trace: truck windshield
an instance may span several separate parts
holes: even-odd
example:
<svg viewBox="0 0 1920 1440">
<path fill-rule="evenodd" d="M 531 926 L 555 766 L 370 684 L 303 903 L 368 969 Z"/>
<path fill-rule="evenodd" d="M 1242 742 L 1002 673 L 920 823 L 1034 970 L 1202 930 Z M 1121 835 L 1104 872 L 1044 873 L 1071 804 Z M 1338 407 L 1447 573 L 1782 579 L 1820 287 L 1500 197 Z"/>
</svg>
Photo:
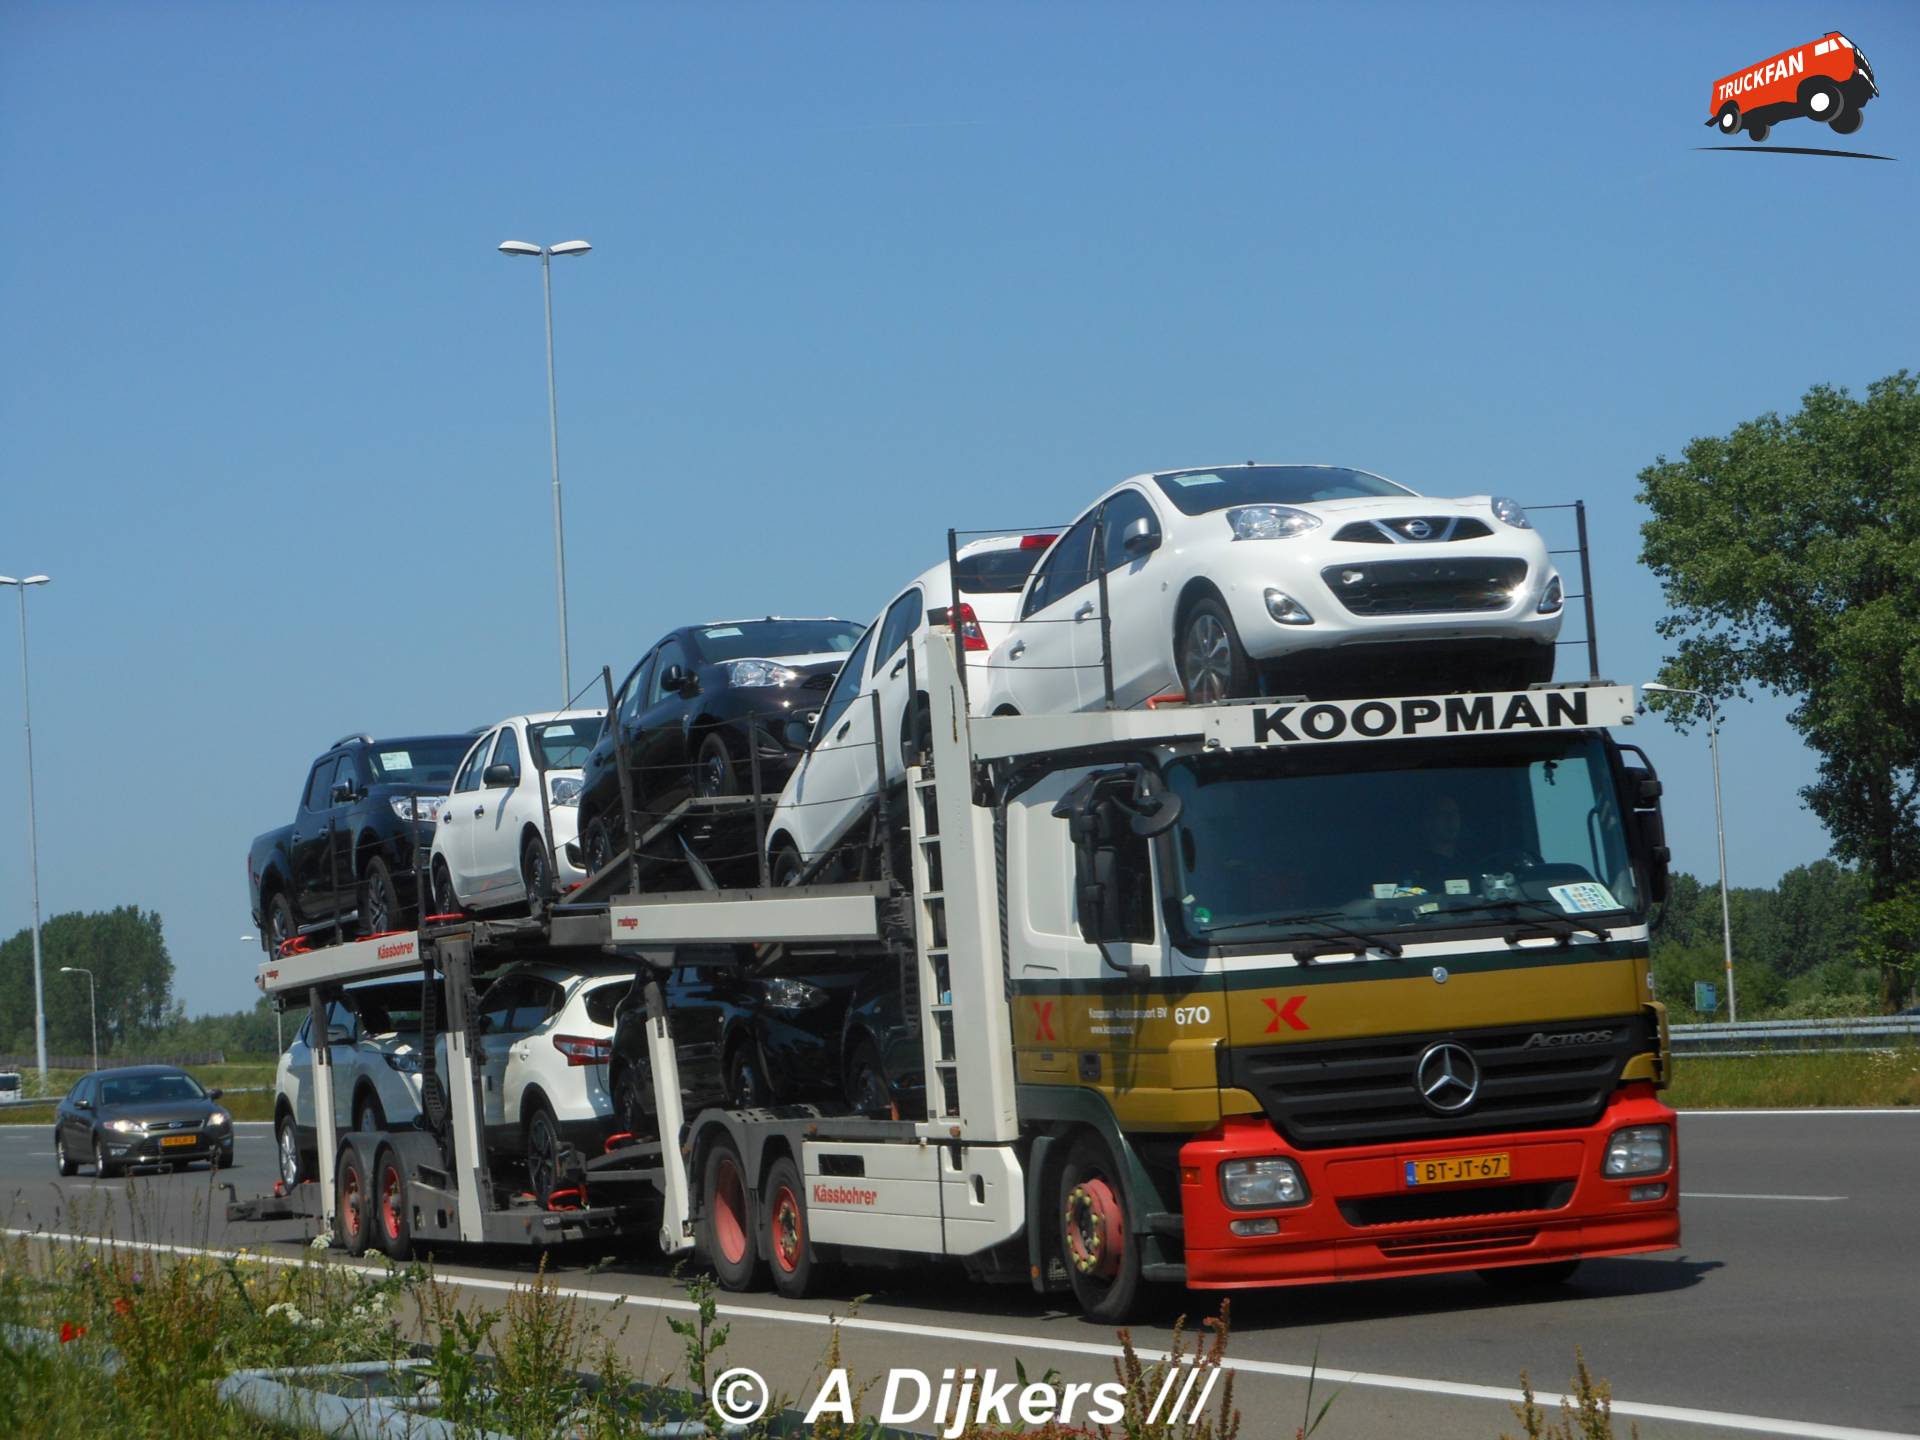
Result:
<svg viewBox="0 0 1920 1440">
<path fill-rule="evenodd" d="M 1590 733 L 1513 739 L 1337 745 L 1322 748 L 1203 754 L 1169 763 L 1166 779 L 1185 804 L 1172 838 L 1176 906 L 1189 942 L 1236 945 L 1351 931 L 1403 941 L 1427 932 L 1468 925 L 1557 926 L 1641 909 L 1604 740 Z"/>
</svg>

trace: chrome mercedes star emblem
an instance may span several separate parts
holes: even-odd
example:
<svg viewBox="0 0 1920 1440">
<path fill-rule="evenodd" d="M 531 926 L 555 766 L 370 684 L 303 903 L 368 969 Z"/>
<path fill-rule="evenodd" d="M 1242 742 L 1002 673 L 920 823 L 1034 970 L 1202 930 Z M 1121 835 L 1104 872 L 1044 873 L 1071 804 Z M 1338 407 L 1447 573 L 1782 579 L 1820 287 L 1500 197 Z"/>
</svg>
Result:
<svg viewBox="0 0 1920 1440">
<path fill-rule="evenodd" d="M 1465 1111 L 1476 1099 L 1481 1081 L 1479 1066 L 1471 1052 L 1461 1045 L 1448 1041 L 1429 1046 L 1419 1057 L 1414 1071 L 1414 1084 L 1424 1103 L 1437 1114 L 1452 1115 Z"/>
</svg>

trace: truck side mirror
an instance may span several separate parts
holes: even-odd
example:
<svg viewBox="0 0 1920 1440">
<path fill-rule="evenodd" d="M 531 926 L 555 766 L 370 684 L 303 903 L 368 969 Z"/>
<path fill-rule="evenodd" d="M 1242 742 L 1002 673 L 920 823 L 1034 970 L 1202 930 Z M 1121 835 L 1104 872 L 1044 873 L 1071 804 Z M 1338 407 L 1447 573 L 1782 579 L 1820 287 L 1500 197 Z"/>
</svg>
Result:
<svg viewBox="0 0 1920 1440">
<path fill-rule="evenodd" d="M 1180 813 L 1180 800 L 1168 793 L 1159 775 L 1140 764 L 1090 772 L 1053 806 L 1052 816 L 1067 820 L 1075 852 L 1075 894 L 1082 937 L 1101 947 L 1103 960 L 1133 979 L 1151 978 L 1146 966 L 1121 966 L 1106 954 L 1106 943 L 1130 939 L 1125 904 L 1128 886 L 1151 883 L 1138 864 L 1128 865 L 1128 858 L 1145 854 L 1142 841 L 1171 827 Z"/>
</svg>

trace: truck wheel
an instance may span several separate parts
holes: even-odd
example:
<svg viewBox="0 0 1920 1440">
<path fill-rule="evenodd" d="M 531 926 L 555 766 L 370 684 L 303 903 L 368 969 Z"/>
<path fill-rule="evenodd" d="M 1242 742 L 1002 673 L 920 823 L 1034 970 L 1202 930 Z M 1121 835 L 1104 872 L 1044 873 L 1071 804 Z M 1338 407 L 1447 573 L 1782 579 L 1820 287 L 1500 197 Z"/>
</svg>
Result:
<svg viewBox="0 0 1920 1440">
<path fill-rule="evenodd" d="M 1754 121 L 1747 124 L 1747 134 L 1749 139 L 1755 143 L 1764 142 L 1769 136 L 1772 126 L 1767 122 Z"/>
<path fill-rule="evenodd" d="M 349 1146 L 343 1150 L 337 1170 L 334 1231 L 336 1243 L 351 1257 L 363 1256 L 370 1243 L 370 1191 L 358 1152 Z"/>
<path fill-rule="evenodd" d="M 267 932 L 264 945 L 270 957 L 277 956 L 281 945 L 297 936 L 298 927 L 291 902 L 284 892 L 276 892 L 269 903 L 268 910 Z"/>
<path fill-rule="evenodd" d="M 1741 126 L 1739 109 L 1736 104 L 1730 102 L 1721 109 L 1716 118 L 1716 125 L 1723 134 L 1730 136 L 1738 131 Z"/>
<path fill-rule="evenodd" d="M 1819 122 L 1831 122 L 1839 118 L 1848 109 L 1844 93 L 1830 80 L 1818 76 L 1802 84 L 1798 96 L 1799 104 L 1809 117 Z"/>
<path fill-rule="evenodd" d="M 1137 1302 L 1141 1283 L 1141 1261 L 1137 1239 L 1129 1231 L 1123 1180 L 1101 1143 L 1084 1138 L 1076 1142 L 1062 1172 L 1057 1213 L 1060 1218 L 1059 1248 L 1077 1300 L 1087 1318 L 1109 1324 L 1125 1322 Z"/>
<path fill-rule="evenodd" d="M 432 866 L 431 883 L 434 912 L 440 915 L 458 915 L 463 911 L 451 877 L 450 870 L 444 859 L 435 857 Z"/>
<path fill-rule="evenodd" d="M 383 858 L 377 856 L 369 860 L 360 888 L 359 928 L 363 936 L 381 934 L 399 928 L 403 915 L 397 891 L 389 869 Z"/>
<path fill-rule="evenodd" d="M 1510 1292 L 1549 1290 L 1566 1282 L 1575 1274 L 1581 1262 L 1576 1260 L 1539 1264 L 1491 1268 L 1477 1271 L 1481 1280 L 1495 1290 Z"/>
<path fill-rule="evenodd" d="M 538 920 L 544 919 L 550 901 L 551 873 L 544 844 L 537 836 L 528 835 L 523 846 L 521 858 L 522 879 L 525 887 L 529 917 Z"/>
<path fill-rule="evenodd" d="M 817 1293 L 823 1268 L 811 1242 L 803 1199 L 805 1192 L 797 1167 L 791 1159 L 783 1156 L 770 1168 L 765 1189 L 767 1216 L 767 1248 L 775 1289 L 782 1297 L 798 1299 Z"/>
<path fill-rule="evenodd" d="M 387 1127 L 382 1107 L 376 1095 L 368 1092 L 362 1095 L 356 1107 L 355 1130 L 364 1133 L 376 1133 L 384 1131 Z"/>
<path fill-rule="evenodd" d="M 1848 135 L 1856 132 L 1861 128 L 1865 113 L 1859 109 L 1850 109 L 1835 117 L 1830 123 L 1830 127 L 1836 134 Z"/>
<path fill-rule="evenodd" d="M 711 798 L 737 795 L 741 792 L 733 760 L 723 736 L 717 733 L 709 733 L 699 747 L 692 782 L 693 793 L 697 796 Z"/>
<path fill-rule="evenodd" d="M 1198 599 L 1187 610 L 1181 622 L 1176 650 L 1176 667 L 1189 702 L 1212 703 L 1251 696 L 1256 688 L 1256 672 L 1240 641 L 1232 619 L 1222 602 L 1210 595 Z"/>
<path fill-rule="evenodd" d="M 374 1169 L 376 1188 L 376 1234 L 380 1249 L 391 1259 L 403 1262 L 411 1258 L 411 1244 L 408 1186 L 402 1161 L 392 1146 L 382 1146 L 376 1158 Z"/>
<path fill-rule="evenodd" d="M 730 1138 L 717 1140 L 709 1151 L 703 1169 L 702 1192 L 701 1245 L 723 1288 L 735 1292 L 756 1288 L 760 1279 L 760 1261 L 755 1248 L 756 1229 L 751 1196 L 740 1157 Z"/>
</svg>

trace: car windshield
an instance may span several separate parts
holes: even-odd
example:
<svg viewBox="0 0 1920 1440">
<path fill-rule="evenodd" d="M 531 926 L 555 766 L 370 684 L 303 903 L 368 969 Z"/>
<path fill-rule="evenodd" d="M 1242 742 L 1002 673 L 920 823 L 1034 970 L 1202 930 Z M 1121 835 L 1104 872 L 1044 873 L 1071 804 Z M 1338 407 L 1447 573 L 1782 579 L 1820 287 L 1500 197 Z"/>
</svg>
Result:
<svg viewBox="0 0 1920 1440">
<path fill-rule="evenodd" d="M 696 631 L 701 656 L 710 663 L 749 658 L 777 658 L 851 651 L 863 632 L 863 626 L 840 620 L 798 620 L 770 619 L 708 626 Z"/>
<path fill-rule="evenodd" d="M 205 1092 L 198 1082 L 182 1071 L 159 1074 L 106 1078 L 101 1081 L 100 1105 L 108 1107 L 206 1099 Z"/>
<path fill-rule="evenodd" d="M 1277 504 L 1294 505 L 1331 500 L 1410 495 L 1416 492 L 1378 476 L 1345 468 L 1321 466 L 1242 466 L 1222 469 L 1174 472 L 1154 476 L 1158 488 L 1185 514 L 1191 516 L 1249 504 Z"/>
<path fill-rule="evenodd" d="M 543 769 L 582 769 L 602 728 L 602 721 L 598 718 L 578 718 L 532 725 L 528 729 Z"/>
<path fill-rule="evenodd" d="M 1488 741 L 1379 743 L 1193 756 L 1167 765 L 1168 784 L 1184 805 L 1172 836 L 1179 910 L 1187 937 L 1226 945 L 1325 935 L 1342 925 L 1372 936 L 1398 935 L 1471 924 L 1562 925 L 1588 916 L 1639 911 L 1640 903 L 1604 742 L 1591 733 Z"/>
<path fill-rule="evenodd" d="M 960 594 L 1016 594 L 1021 591 L 1029 574 L 1046 550 L 1046 543 L 1053 537 L 1034 537 L 1043 543 L 985 550 L 958 557 L 954 567 Z"/>
<path fill-rule="evenodd" d="M 473 743 L 471 736 L 427 736 L 375 742 L 367 751 L 375 783 L 445 790 L 450 787 L 455 770 Z"/>
</svg>

